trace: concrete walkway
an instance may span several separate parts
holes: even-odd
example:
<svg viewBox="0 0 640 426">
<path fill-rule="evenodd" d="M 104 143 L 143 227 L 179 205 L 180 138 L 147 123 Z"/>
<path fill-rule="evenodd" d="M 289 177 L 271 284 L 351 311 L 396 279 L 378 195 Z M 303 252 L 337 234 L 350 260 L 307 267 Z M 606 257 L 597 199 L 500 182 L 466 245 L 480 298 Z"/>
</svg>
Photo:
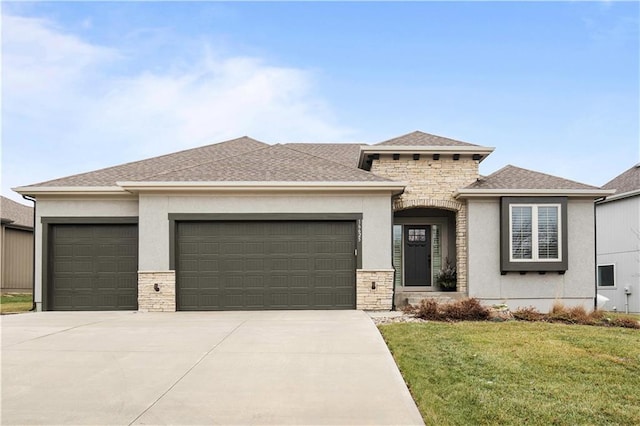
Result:
<svg viewBox="0 0 640 426">
<path fill-rule="evenodd" d="M 17 424 L 182 424 L 273 424 L 326 425 L 423 424 L 418 411 L 381 336 L 366 313 L 359 311 L 272 311 L 268 312 L 172 313 L 104 312 L 49 312 L 2 316 L 2 387 L 1 424 Z"/>
</svg>

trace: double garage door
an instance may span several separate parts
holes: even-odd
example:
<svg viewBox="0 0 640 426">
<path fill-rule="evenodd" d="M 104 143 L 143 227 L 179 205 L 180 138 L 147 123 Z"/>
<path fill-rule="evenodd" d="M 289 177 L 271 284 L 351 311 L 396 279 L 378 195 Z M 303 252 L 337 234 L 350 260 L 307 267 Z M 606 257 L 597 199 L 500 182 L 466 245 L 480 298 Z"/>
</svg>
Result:
<svg viewBox="0 0 640 426">
<path fill-rule="evenodd" d="M 223 221 L 217 222 L 178 222 L 176 240 L 177 310 L 241 310 L 266 309 L 355 309 L 355 223 L 351 221 Z"/>
<path fill-rule="evenodd" d="M 178 310 L 318 309 L 355 309 L 355 223 L 351 221 L 217 221 L 213 222 L 178 222 L 176 226 L 176 298 Z M 136 224 L 85 224 L 77 225 L 50 225 L 49 268 L 47 290 L 47 310 L 137 310 L 138 228 Z"/>
</svg>

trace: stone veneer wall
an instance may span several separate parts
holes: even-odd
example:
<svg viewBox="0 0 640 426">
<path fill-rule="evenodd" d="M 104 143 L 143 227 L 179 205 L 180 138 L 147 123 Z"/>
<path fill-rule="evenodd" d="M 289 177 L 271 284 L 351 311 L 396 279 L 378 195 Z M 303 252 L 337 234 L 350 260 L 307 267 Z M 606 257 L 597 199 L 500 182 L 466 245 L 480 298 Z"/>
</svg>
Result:
<svg viewBox="0 0 640 426">
<path fill-rule="evenodd" d="M 394 269 L 379 269 L 377 270 L 357 270 L 356 285 L 356 308 L 363 310 L 392 310 Z M 372 285 L 375 281 L 375 289 L 372 289 Z"/>
<path fill-rule="evenodd" d="M 468 284 L 467 269 L 468 252 L 467 247 L 467 207 L 466 202 L 457 201 L 453 196 L 454 192 L 474 182 L 479 176 L 479 161 L 471 159 L 468 154 L 461 154 L 460 160 L 453 160 L 452 154 L 441 154 L 439 160 L 433 160 L 431 155 L 422 155 L 422 159 L 414 160 L 412 155 L 401 155 L 399 160 L 393 160 L 392 154 L 381 154 L 379 159 L 372 161 L 371 172 L 381 176 L 400 181 L 406 181 L 408 185 L 403 193 L 394 200 L 394 211 L 417 207 L 441 208 L 456 211 L 456 265 L 458 274 L 457 291 L 466 293 Z"/>
<path fill-rule="evenodd" d="M 138 310 L 146 312 L 176 312 L 176 288 L 175 271 L 140 271 L 138 274 Z M 158 284 L 159 291 L 155 291 L 154 284 Z"/>
</svg>

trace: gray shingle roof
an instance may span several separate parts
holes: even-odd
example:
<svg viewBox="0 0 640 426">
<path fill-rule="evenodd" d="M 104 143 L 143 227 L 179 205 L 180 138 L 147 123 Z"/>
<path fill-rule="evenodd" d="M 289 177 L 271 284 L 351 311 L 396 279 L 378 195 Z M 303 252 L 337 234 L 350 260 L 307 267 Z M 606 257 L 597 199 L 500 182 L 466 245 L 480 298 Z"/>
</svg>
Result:
<svg viewBox="0 0 640 426">
<path fill-rule="evenodd" d="M 352 167 L 357 167 L 360 156 L 360 146 L 367 146 L 363 144 L 348 143 L 350 144 L 328 143 L 288 143 L 283 146 L 288 148 L 340 163 Z"/>
<path fill-rule="evenodd" d="M 562 178 L 509 165 L 485 177 L 480 178 L 475 182 L 464 189 L 556 189 L 568 189 L 572 190 L 577 189 L 599 189 L 596 187 L 592 186 Z"/>
<path fill-rule="evenodd" d="M 640 162 L 616 177 L 601 187 L 604 189 L 615 189 L 617 194 L 640 190 Z"/>
<path fill-rule="evenodd" d="M 479 146 L 472 144 L 448 138 L 426 133 L 419 131 L 414 131 L 414 132 L 376 144 L 376 145 L 387 146 L 444 146 Z"/>
<path fill-rule="evenodd" d="M 54 187 L 77 186 L 83 187 L 90 186 L 115 186 L 117 181 L 142 181 L 149 177 L 160 173 L 194 166 L 239 155 L 251 151 L 270 146 L 245 136 L 240 138 L 152 158 L 71 176 L 36 184 L 29 186 L 49 186 Z"/>
<path fill-rule="evenodd" d="M 236 181 L 241 182 L 245 181 L 266 182 L 270 181 L 287 182 L 317 182 L 321 181 L 336 182 L 389 182 L 389 180 L 357 168 L 315 156 L 278 144 L 225 159 L 157 174 L 144 179 L 145 181 L 168 182 Z"/>
<path fill-rule="evenodd" d="M 15 225 L 33 228 L 33 208 L 16 202 L 3 196 L 2 195 L 0 202 L 0 215 L 3 223 L 10 221 L 12 225 Z"/>
</svg>

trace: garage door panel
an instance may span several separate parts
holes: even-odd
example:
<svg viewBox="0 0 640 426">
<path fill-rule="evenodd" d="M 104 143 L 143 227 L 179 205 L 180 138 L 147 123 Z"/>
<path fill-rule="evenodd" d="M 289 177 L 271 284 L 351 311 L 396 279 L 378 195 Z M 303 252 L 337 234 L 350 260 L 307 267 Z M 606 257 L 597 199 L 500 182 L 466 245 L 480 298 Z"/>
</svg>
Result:
<svg viewBox="0 0 640 426">
<path fill-rule="evenodd" d="M 138 253 L 137 234 L 137 225 L 129 224 L 79 225 L 51 224 L 48 287 L 48 309 L 55 310 L 125 310 L 137 309 L 137 257 Z"/>
<path fill-rule="evenodd" d="M 355 222 L 255 221 L 239 222 L 178 222 L 176 236 L 177 294 L 178 310 L 269 309 L 351 309 L 355 307 Z M 198 280 L 198 286 L 192 285 L 195 276 L 206 279 Z M 207 294 L 212 288 L 222 292 L 218 294 Z M 340 281 L 347 285 L 335 286 L 340 274 Z M 213 279 L 207 275 L 215 271 L 218 275 Z"/>
</svg>

